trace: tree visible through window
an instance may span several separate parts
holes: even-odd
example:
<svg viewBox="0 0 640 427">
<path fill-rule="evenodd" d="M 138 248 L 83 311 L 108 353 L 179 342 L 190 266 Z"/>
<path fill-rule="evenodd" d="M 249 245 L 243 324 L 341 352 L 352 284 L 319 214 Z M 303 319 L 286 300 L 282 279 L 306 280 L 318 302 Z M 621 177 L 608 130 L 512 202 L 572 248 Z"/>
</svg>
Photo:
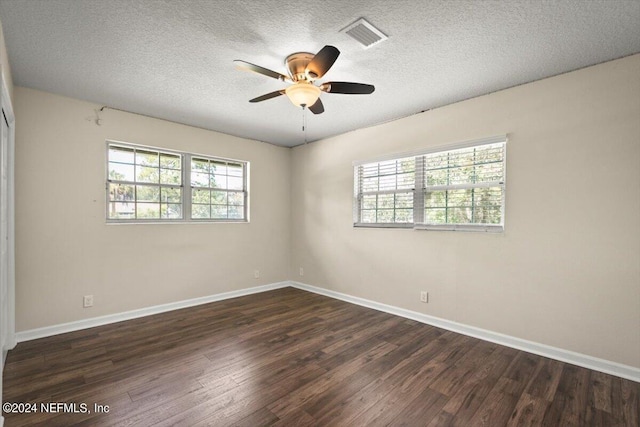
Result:
<svg viewBox="0 0 640 427">
<path fill-rule="evenodd" d="M 192 157 L 191 164 L 192 208 L 192 218 L 204 219 L 208 218 L 219 219 L 242 219 L 244 215 L 244 166 L 240 163 Z"/>
<path fill-rule="evenodd" d="M 504 145 L 499 143 L 429 154 L 424 156 L 424 177 L 425 210 L 424 223 L 429 224 L 502 224 L 502 207 L 504 180 Z"/>
<path fill-rule="evenodd" d="M 247 162 L 229 160 L 156 149 L 128 144 L 108 142 L 107 147 L 108 166 L 107 187 L 107 219 L 121 222 L 150 221 L 212 220 L 247 221 Z M 184 182 L 190 183 L 185 187 Z"/>
<path fill-rule="evenodd" d="M 182 219 L 182 158 L 178 154 L 112 145 L 109 149 L 109 206 L 108 219 Z"/>
<path fill-rule="evenodd" d="M 503 230 L 505 159 L 506 138 L 495 138 L 475 143 L 469 143 L 447 150 L 429 151 L 406 157 L 356 164 L 355 168 L 354 225 L 359 226 L 406 227 L 445 229 L 477 229 L 496 231 Z"/>
</svg>

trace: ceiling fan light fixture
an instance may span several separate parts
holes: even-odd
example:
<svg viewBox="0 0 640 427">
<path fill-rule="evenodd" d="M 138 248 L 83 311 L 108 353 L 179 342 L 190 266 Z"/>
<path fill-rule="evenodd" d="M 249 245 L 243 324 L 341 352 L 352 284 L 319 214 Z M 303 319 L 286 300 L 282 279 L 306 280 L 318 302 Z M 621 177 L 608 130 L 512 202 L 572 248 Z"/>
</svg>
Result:
<svg viewBox="0 0 640 427">
<path fill-rule="evenodd" d="M 306 106 L 308 107 L 313 105 L 319 98 L 321 91 L 318 87 L 312 84 L 304 82 L 299 82 L 287 87 L 285 90 L 287 96 L 294 105 L 300 107 Z"/>
</svg>

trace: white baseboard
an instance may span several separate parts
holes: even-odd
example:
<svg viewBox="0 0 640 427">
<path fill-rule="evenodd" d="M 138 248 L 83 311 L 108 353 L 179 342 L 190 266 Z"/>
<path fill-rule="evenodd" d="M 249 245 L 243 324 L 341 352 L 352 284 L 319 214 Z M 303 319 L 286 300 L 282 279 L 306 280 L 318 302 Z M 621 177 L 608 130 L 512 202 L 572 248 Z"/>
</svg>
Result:
<svg viewBox="0 0 640 427">
<path fill-rule="evenodd" d="M 414 320 L 426 324 L 542 356 L 635 381 L 640 383 L 640 369 L 630 366 L 562 349 L 479 328 L 381 303 L 322 288 L 317 287 L 294 281 L 285 281 L 251 288 L 155 306 L 109 315 L 19 332 L 15 333 L 15 341 L 21 342 L 113 323 L 227 299 L 283 288 L 289 286 L 402 317 Z M 2 427 L 2 422 L 0 418 L 0 427 Z"/>
<path fill-rule="evenodd" d="M 279 282 L 276 283 L 234 291 L 227 292 L 208 296 L 148 307 L 125 312 L 86 319 L 50 326 L 18 332 L 14 335 L 17 342 L 23 342 L 55 335 L 109 324 L 175 310 L 199 305 L 272 290 L 290 286 L 290 282 Z"/>
<path fill-rule="evenodd" d="M 567 350 L 538 343 L 499 333 L 424 314 L 330 290 L 309 285 L 291 280 L 290 285 L 296 288 L 384 312 L 417 321 L 426 324 L 498 344 L 546 357 L 590 369 L 638 382 L 640 382 L 640 368 L 629 366 Z"/>
</svg>

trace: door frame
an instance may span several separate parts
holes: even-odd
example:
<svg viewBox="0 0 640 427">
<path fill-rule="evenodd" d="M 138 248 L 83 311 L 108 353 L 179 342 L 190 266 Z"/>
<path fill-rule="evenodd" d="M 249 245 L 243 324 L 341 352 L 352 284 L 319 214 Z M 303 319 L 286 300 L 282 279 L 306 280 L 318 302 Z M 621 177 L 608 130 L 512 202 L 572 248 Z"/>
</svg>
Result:
<svg viewBox="0 0 640 427">
<path fill-rule="evenodd" d="M 4 113 L 8 126 L 7 141 L 0 141 L 0 144 L 6 144 L 6 147 L 0 146 L 6 156 L 6 191 L 7 195 L 6 199 L 7 231 L 6 229 L 7 249 L 6 265 L 0 266 L 7 270 L 7 316 L 6 335 L 2 351 L 0 367 L 0 401 L 2 394 L 2 374 L 7 352 L 15 347 L 16 343 L 15 326 L 15 180 L 15 117 L 4 70 L 0 63 L 0 113 Z M 0 427 L 4 420 L 0 412 Z M 0 180 L 3 176 L 0 172 Z M 5 303 L 0 300 L 0 304 Z"/>
</svg>

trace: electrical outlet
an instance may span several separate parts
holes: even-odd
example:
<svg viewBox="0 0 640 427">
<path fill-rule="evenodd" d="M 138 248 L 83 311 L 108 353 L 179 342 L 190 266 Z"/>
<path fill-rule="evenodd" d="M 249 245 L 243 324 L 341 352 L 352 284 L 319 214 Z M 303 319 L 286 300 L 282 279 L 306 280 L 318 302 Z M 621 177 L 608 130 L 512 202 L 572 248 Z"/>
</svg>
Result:
<svg viewBox="0 0 640 427">
<path fill-rule="evenodd" d="M 257 278 L 255 279 L 259 278 L 259 270 L 254 270 L 254 278 Z"/>
<path fill-rule="evenodd" d="M 428 292 L 424 291 L 421 291 L 420 296 L 420 298 L 421 302 L 426 303 L 430 302 L 429 301 L 429 296 Z"/>
<path fill-rule="evenodd" d="M 83 307 L 85 308 L 92 307 L 94 303 L 94 299 L 93 295 L 85 295 L 83 298 Z"/>
<path fill-rule="evenodd" d="M 299 270 L 299 274 L 300 276 L 304 276 L 304 271 L 303 267 L 300 267 Z"/>
</svg>

